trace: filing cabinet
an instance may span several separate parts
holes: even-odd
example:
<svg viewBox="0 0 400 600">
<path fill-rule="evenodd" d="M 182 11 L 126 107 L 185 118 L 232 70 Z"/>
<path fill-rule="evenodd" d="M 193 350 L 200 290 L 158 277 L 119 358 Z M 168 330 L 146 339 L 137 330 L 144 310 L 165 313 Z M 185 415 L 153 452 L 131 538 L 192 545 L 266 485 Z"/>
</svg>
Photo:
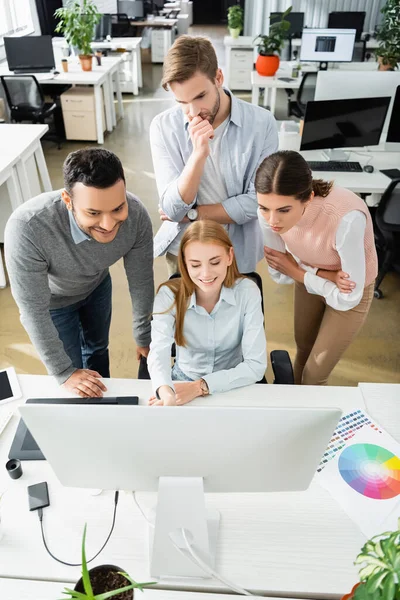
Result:
<svg viewBox="0 0 400 600">
<path fill-rule="evenodd" d="M 75 86 L 61 95 L 61 103 L 67 140 L 77 140 L 96 141 L 97 137 L 95 103 L 94 89 L 91 87 L 83 87 Z M 103 97 L 102 108 L 102 114 L 103 132 L 106 127 L 104 105 L 104 99 Z"/>
</svg>

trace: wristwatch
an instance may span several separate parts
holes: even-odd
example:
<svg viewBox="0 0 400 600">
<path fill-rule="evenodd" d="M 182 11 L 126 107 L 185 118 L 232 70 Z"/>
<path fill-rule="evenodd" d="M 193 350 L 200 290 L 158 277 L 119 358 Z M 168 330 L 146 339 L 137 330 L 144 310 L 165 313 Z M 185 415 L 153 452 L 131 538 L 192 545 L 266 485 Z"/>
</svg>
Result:
<svg viewBox="0 0 400 600">
<path fill-rule="evenodd" d="M 209 395 L 209 390 L 207 382 L 202 378 L 200 380 L 200 387 L 202 394 L 202 396 L 206 396 Z"/>
<path fill-rule="evenodd" d="M 192 208 L 188 211 L 187 215 L 188 219 L 192 222 L 196 221 L 198 218 L 198 211 L 196 208 Z"/>
</svg>

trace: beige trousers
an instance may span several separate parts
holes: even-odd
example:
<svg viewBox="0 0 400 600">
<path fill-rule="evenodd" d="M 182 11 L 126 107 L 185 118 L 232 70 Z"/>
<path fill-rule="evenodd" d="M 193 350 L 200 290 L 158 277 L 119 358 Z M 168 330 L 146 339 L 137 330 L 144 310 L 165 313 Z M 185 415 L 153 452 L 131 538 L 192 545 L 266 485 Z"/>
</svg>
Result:
<svg viewBox="0 0 400 600">
<path fill-rule="evenodd" d="M 175 273 L 179 273 L 178 264 L 178 257 L 168 252 L 165 254 L 167 264 L 168 274 L 169 277 Z"/>
<path fill-rule="evenodd" d="M 328 377 L 365 322 L 374 294 L 374 283 L 366 287 L 362 298 L 359 304 L 349 311 L 338 311 L 326 305 L 325 299 L 321 296 L 308 293 L 304 285 L 296 281 L 294 296 L 294 324 L 297 352 L 294 367 L 295 384 L 312 385 L 327 385 Z"/>
</svg>

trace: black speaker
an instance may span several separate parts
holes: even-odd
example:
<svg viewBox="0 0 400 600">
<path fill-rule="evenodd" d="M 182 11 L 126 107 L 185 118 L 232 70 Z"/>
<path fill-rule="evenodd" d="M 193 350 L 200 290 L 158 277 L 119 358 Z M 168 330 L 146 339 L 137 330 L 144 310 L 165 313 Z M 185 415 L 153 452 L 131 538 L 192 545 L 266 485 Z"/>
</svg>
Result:
<svg viewBox="0 0 400 600">
<path fill-rule="evenodd" d="M 54 13 L 58 8 L 62 8 L 63 4 L 62 0 L 36 0 L 36 4 L 39 21 L 40 26 L 42 35 L 52 35 L 50 36 L 61 35 L 55 33 L 55 29 L 59 21 L 54 17 Z"/>
<path fill-rule="evenodd" d="M 398 86 L 395 96 L 388 131 L 387 138 L 386 142 L 400 143 L 400 86 Z"/>
</svg>

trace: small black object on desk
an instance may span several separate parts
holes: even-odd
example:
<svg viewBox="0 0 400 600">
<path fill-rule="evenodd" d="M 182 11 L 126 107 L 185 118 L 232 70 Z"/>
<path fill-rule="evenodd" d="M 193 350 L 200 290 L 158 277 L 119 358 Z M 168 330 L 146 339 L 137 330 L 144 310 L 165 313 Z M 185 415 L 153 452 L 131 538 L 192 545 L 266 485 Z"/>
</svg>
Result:
<svg viewBox="0 0 400 600">
<path fill-rule="evenodd" d="M 363 167 L 363 171 L 369 173 L 373 173 L 374 171 L 374 167 L 372 165 L 368 164 Z"/>
<path fill-rule="evenodd" d="M 23 472 L 20 460 L 16 459 L 10 459 L 6 464 L 6 469 L 9 475 L 12 479 L 19 479 L 22 475 Z"/>
</svg>

